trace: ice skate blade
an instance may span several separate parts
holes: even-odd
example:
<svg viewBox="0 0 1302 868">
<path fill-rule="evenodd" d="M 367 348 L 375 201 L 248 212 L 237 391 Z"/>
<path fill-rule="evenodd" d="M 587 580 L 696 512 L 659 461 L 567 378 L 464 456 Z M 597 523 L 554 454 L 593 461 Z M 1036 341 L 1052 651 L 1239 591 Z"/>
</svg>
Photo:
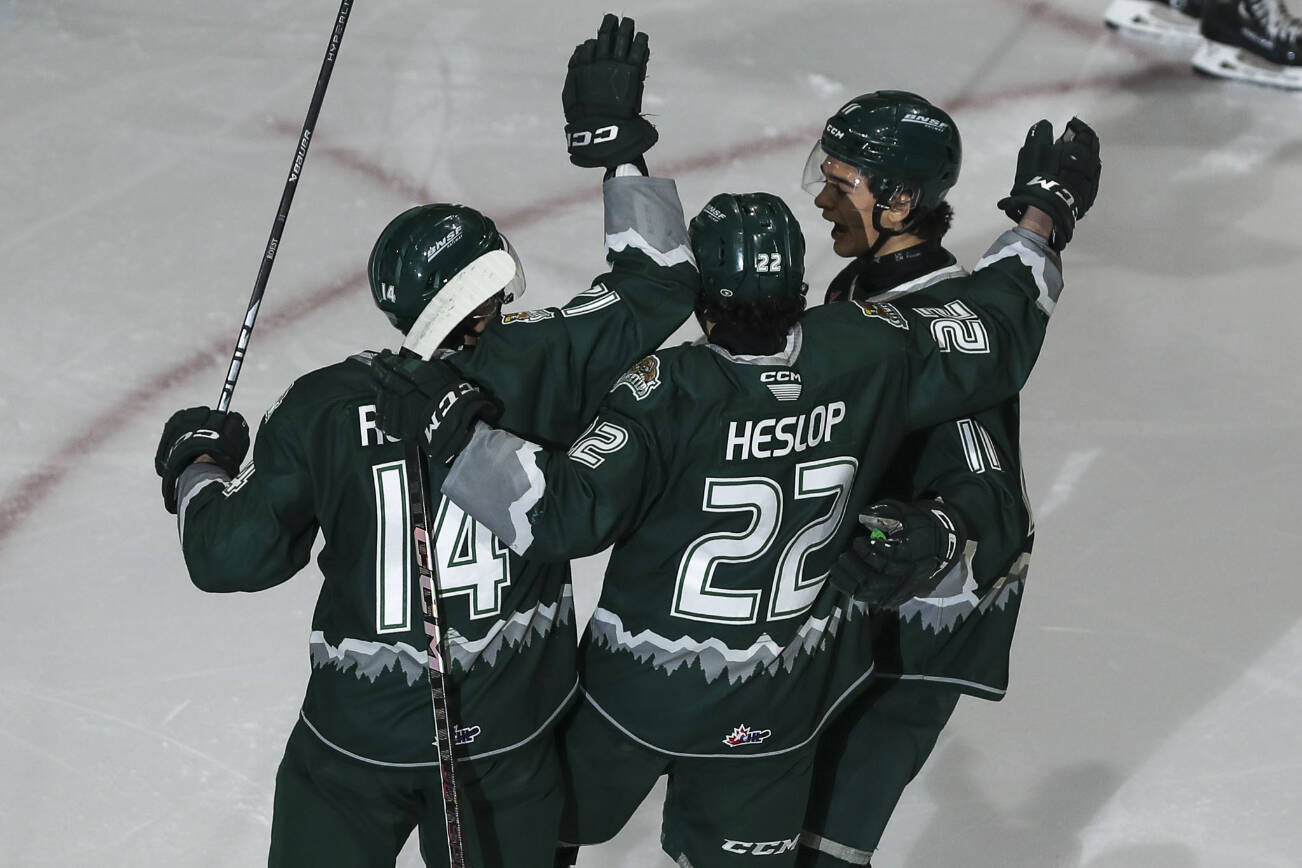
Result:
<svg viewBox="0 0 1302 868">
<path fill-rule="evenodd" d="M 1293 90 L 1302 90 L 1302 67 L 1279 66 L 1245 50 L 1204 39 L 1192 58 L 1193 68 L 1199 72 L 1212 76 Z"/>
<path fill-rule="evenodd" d="M 1108 26 L 1126 35 L 1132 35 L 1172 45 L 1195 45 L 1201 40 L 1198 20 L 1177 11 L 1163 4 L 1150 2 L 1146 0 L 1113 0 L 1105 12 L 1104 20 Z"/>
</svg>

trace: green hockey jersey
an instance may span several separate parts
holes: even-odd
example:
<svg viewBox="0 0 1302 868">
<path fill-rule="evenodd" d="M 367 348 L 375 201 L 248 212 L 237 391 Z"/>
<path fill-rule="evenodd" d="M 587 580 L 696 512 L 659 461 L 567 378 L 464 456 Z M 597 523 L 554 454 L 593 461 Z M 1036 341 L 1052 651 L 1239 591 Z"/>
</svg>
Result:
<svg viewBox="0 0 1302 868">
<path fill-rule="evenodd" d="M 1002 699 L 1007 688 L 1010 651 L 1035 532 L 1021 471 L 1018 400 L 1014 397 L 995 407 L 908 435 L 891 463 L 875 496 L 908 499 L 940 497 L 962 518 L 969 540 L 963 561 L 930 596 L 906 602 L 898 611 L 872 610 L 876 675 L 937 681 L 982 698 Z M 897 265 L 890 289 L 864 295 L 857 282 L 848 294 L 875 302 L 889 302 L 901 308 L 940 308 L 964 296 L 967 275 L 942 248 L 918 258 L 921 269 L 910 270 L 906 262 Z"/>
<path fill-rule="evenodd" d="M 553 451 L 482 425 L 454 463 L 442 491 L 518 551 L 540 558 L 575 557 L 614 544 L 599 602 L 585 633 L 580 664 L 586 698 L 631 738 L 670 755 L 705 757 L 766 756 L 807 745 L 831 713 L 872 673 L 872 638 L 865 606 L 827 586 L 826 573 L 852 533 L 853 517 L 870 498 L 905 434 L 1005 400 L 1019 391 L 1036 358 L 1061 281 L 1057 256 L 1039 236 L 1016 228 L 1002 235 L 964 286 L 963 299 L 936 309 L 905 310 L 886 303 L 853 302 L 815 308 L 790 332 L 784 352 L 771 356 L 737 356 L 707 343 L 664 350 L 643 360 L 617 381 L 593 424 L 566 452 Z"/>
<path fill-rule="evenodd" d="M 366 353 L 301 376 L 267 412 L 256 436 L 252 461 L 231 481 L 212 465 L 195 464 L 181 477 L 179 514 L 182 548 L 193 583 L 207 591 L 256 591 L 285 581 L 307 564 L 318 531 L 325 541 L 317 561 L 324 580 L 313 617 L 310 650 L 312 667 L 301 718 L 325 743 L 348 755 L 380 765 L 418 766 L 436 764 L 427 663 L 408 508 L 404 446 L 377 429 Z M 605 184 L 607 249 L 611 270 L 563 307 L 501 314 L 472 349 L 454 353 L 448 360 L 506 402 L 501 424 L 548 442 L 569 443 L 584 429 L 612 382 L 634 361 L 657 347 L 689 316 L 697 281 L 679 200 L 671 180 L 619 177 Z M 436 552 L 457 744 L 466 757 L 486 757 L 522 745 L 546 729 L 576 690 L 575 633 L 568 565 L 517 556 L 444 497 L 436 503 L 430 529 Z M 437 487 L 446 468 L 431 468 Z"/>
</svg>

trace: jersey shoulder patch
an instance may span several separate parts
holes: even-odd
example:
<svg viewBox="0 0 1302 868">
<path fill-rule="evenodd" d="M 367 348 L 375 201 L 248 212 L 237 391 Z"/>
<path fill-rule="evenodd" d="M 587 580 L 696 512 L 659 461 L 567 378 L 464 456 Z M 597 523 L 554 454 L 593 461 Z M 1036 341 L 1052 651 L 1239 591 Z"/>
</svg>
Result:
<svg viewBox="0 0 1302 868">
<path fill-rule="evenodd" d="M 655 355 L 650 355 L 642 359 L 615 381 L 612 392 L 621 387 L 627 387 L 633 394 L 636 400 L 640 401 L 648 397 L 655 389 L 661 385 L 660 370 L 660 359 Z"/>
<path fill-rule="evenodd" d="M 504 325 L 535 322 L 551 319 L 555 316 L 554 311 L 547 309 L 537 309 L 517 312 L 505 313 L 501 313 L 501 323 Z"/>
<path fill-rule="evenodd" d="M 889 303 L 852 300 L 852 304 L 859 308 L 865 317 L 882 319 L 897 328 L 905 330 L 909 328 L 907 320 L 895 305 Z"/>
</svg>

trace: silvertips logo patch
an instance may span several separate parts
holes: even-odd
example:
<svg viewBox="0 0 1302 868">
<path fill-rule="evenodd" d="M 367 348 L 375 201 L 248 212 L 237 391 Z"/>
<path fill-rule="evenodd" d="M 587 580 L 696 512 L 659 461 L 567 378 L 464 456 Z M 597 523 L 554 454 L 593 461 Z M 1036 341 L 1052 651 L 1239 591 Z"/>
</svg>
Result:
<svg viewBox="0 0 1302 868">
<path fill-rule="evenodd" d="M 881 318 L 894 327 L 905 330 L 909 328 L 907 320 L 895 306 L 888 303 L 855 301 L 851 302 L 859 308 L 865 317 Z"/>
<path fill-rule="evenodd" d="M 503 325 L 508 325 L 516 323 L 525 323 L 534 322 L 552 319 L 555 315 L 553 311 L 545 309 L 537 309 L 517 312 L 501 314 L 501 321 Z"/>
<path fill-rule="evenodd" d="M 661 384 L 658 357 L 651 355 L 642 359 L 618 379 L 612 388 L 612 392 L 622 386 L 629 388 L 636 400 L 641 401 L 651 394 L 651 392 Z"/>
</svg>

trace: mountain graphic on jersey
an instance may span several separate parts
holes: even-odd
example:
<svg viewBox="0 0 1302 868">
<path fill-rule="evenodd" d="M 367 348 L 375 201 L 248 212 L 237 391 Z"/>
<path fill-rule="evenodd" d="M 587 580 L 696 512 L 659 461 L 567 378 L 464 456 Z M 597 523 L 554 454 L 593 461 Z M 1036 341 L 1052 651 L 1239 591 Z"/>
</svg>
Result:
<svg viewBox="0 0 1302 868">
<path fill-rule="evenodd" d="M 782 646 L 763 633 L 749 648 L 733 648 L 714 637 L 701 641 L 688 636 L 668 638 L 650 630 L 631 633 L 617 614 L 598 606 L 587 626 L 593 645 L 614 652 L 628 652 L 639 662 L 650 662 L 653 668 L 672 675 L 679 668 L 698 666 L 707 684 L 726 673 L 729 684 L 738 684 L 761 674 L 776 675 L 782 669 L 791 672 L 802 655 L 812 656 L 825 647 L 844 623 L 866 614 L 868 605 L 855 600 L 847 600 L 848 607 L 837 606 L 825 617 L 809 617 L 798 629 L 790 642 Z"/>
<path fill-rule="evenodd" d="M 567 586 L 560 600 L 552 604 L 539 603 L 531 608 L 495 622 L 480 639 L 469 640 L 453 628 L 449 628 L 446 637 L 454 669 L 465 672 L 481 661 L 491 668 L 504 648 L 511 650 L 530 645 L 535 637 L 542 638 L 570 622 L 573 610 L 572 591 Z M 352 672 L 358 679 L 367 678 L 373 682 L 386 671 L 401 671 L 410 686 L 423 679 L 427 670 L 427 652 L 404 642 L 386 643 L 346 638 L 334 646 L 326 640 L 322 631 L 314 631 L 309 639 L 312 664 L 317 669 L 330 667 L 342 673 Z"/>
<path fill-rule="evenodd" d="M 1024 554 L 1018 560 L 1008 574 L 1000 578 L 982 595 L 978 596 L 979 588 L 967 564 L 963 564 L 961 589 L 947 589 L 944 581 L 934 594 L 926 598 L 915 598 L 901 605 L 898 613 L 902 622 L 937 634 L 954 631 L 974 611 L 985 612 L 993 608 L 1005 610 L 1012 598 L 1022 593 L 1029 564 L 1029 555 Z"/>
<path fill-rule="evenodd" d="M 326 640 L 323 632 L 318 630 L 311 633 L 309 641 L 311 661 L 314 669 L 333 668 L 342 673 L 352 672 L 359 679 L 366 678 L 372 683 L 384 673 L 393 670 L 401 672 L 405 677 L 410 686 L 425 677 L 427 652 L 415 648 L 409 644 L 400 642 L 391 644 L 348 638 L 341 640 L 338 645 L 332 645 Z"/>
<path fill-rule="evenodd" d="M 481 638 L 474 640 L 467 639 L 454 628 L 449 628 L 446 635 L 454 667 L 463 671 L 468 670 L 481 661 L 492 667 L 503 649 L 513 650 L 529 646 L 535 637 L 544 638 L 557 628 L 570 623 L 573 611 L 572 588 L 567 585 L 558 601 L 552 604 L 537 603 L 532 609 L 513 613 L 509 619 L 497 621 Z"/>
<path fill-rule="evenodd" d="M 914 600 L 901 607 L 899 613 L 875 612 L 873 618 L 877 672 L 882 676 L 941 680 L 971 694 L 997 700 L 1007 692 L 1009 651 L 1025 584 L 1030 554 L 1022 553 L 1008 573 L 997 580 L 979 597 L 970 577 L 963 594 L 938 599 Z"/>
</svg>

